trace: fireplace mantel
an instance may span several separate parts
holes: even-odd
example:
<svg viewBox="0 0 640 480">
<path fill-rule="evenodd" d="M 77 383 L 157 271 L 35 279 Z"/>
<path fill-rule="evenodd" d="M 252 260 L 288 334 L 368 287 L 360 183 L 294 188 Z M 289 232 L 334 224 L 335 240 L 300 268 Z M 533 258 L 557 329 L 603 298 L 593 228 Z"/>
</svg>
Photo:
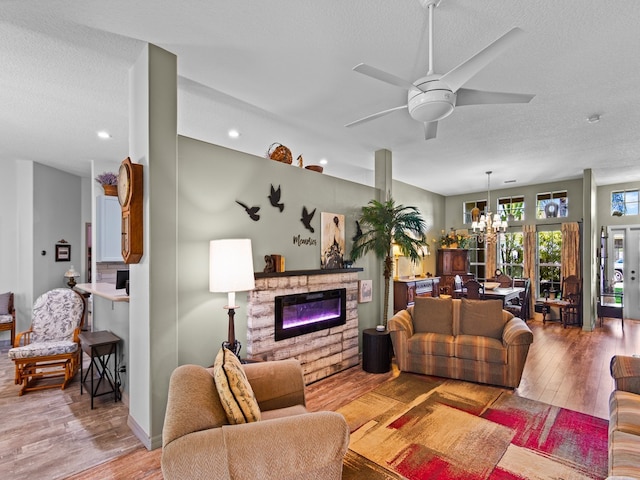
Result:
<svg viewBox="0 0 640 480">
<path fill-rule="evenodd" d="M 323 269 L 301 270 L 295 270 L 280 272 L 254 272 L 254 276 L 256 279 L 263 278 L 277 277 L 298 276 L 303 276 L 318 275 L 331 274 L 344 273 L 361 272 L 365 270 L 362 268 L 345 268 L 341 269 Z"/>
</svg>

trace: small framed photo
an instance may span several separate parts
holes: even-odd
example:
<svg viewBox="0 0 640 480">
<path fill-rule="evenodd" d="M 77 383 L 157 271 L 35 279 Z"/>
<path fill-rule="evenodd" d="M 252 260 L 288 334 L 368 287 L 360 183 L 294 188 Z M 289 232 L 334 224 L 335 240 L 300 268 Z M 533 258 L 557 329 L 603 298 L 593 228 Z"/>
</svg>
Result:
<svg viewBox="0 0 640 480">
<path fill-rule="evenodd" d="M 358 287 L 358 302 L 361 303 L 372 302 L 372 280 L 360 280 Z"/>
<path fill-rule="evenodd" d="M 71 246 L 67 244 L 57 244 L 55 247 L 55 262 L 63 262 L 71 260 L 71 253 L 70 255 Z"/>
</svg>

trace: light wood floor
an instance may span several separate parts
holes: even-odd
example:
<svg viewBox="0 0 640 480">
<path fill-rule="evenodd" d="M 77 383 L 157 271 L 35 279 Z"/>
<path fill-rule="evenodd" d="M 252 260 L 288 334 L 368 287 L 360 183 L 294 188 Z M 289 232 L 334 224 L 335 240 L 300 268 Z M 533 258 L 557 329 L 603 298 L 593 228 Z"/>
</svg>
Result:
<svg viewBox="0 0 640 480">
<path fill-rule="evenodd" d="M 120 403 L 116 404 L 104 397 L 96 400 L 96 408 L 91 412 L 87 395 L 80 396 L 77 378 L 65 391 L 51 390 L 30 393 L 18 398 L 18 387 L 13 384 L 13 366 L 7 358 L 6 347 L 0 351 L 0 407 L 4 413 L 0 428 L 0 476 L 4 479 L 20 479 L 24 478 L 85 480 L 94 479 L 162 479 L 160 468 L 161 449 L 149 452 L 138 442 L 126 425 L 127 409 Z M 604 325 L 593 332 L 585 332 L 575 327 L 563 329 L 559 323 L 529 322 L 534 334 L 534 342 L 530 350 L 521 384 L 513 394 L 608 419 L 608 399 L 614 385 L 609 373 L 609 361 L 613 355 L 640 353 L 640 322 L 626 320 L 623 333 L 619 319 L 605 319 Z M 369 374 L 357 366 L 306 387 L 308 409 L 314 411 L 326 409 L 335 410 L 398 374 L 396 367 L 386 374 Z"/>
</svg>

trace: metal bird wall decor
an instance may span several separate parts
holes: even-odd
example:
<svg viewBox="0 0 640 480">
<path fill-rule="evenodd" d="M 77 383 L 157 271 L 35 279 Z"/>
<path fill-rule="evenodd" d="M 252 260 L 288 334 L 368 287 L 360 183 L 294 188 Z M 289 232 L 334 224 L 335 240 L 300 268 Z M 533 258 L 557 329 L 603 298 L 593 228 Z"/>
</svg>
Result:
<svg viewBox="0 0 640 480">
<path fill-rule="evenodd" d="M 363 232 L 360 226 L 359 221 L 356 220 L 355 222 L 356 226 L 356 232 L 352 239 L 355 243 L 360 236 L 362 236 Z"/>
<path fill-rule="evenodd" d="M 257 221 L 260 219 L 260 215 L 258 213 L 260 209 L 260 206 L 255 206 L 249 207 L 245 204 L 237 200 L 236 199 L 236 203 L 243 207 L 249 216 L 252 220 Z"/>
<path fill-rule="evenodd" d="M 269 198 L 271 205 L 279 209 L 281 213 L 284 209 L 284 204 L 280 203 L 281 195 L 281 189 L 280 184 L 277 189 L 274 189 L 274 188 L 273 184 L 271 184 L 271 188 Z"/>
<path fill-rule="evenodd" d="M 311 232 L 314 233 L 314 229 L 311 225 L 311 222 L 315 214 L 316 210 L 316 209 L 309 213 L 305 205 L 302 209 L 302 214 L 301 221 L 305 227 L 307 229 Z"/>
</svg>

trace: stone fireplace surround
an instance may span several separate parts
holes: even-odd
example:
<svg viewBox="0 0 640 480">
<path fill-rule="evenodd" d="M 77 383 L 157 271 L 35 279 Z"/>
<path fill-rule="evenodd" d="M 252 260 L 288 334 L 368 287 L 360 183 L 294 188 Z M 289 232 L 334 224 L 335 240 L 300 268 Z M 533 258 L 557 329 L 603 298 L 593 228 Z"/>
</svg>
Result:
<svg viewBox="0 0 640 480">
<path fill-rule="evenodd" d="M 295 358 L 302 364 L 305 385 L 355 365 L 359 364 L 358 331 L 358 274 L 360 267 L 334 270 L 309 270 L 269 273 L 255 273 L 256 288 L 248 294 L 247 315 L 247 359 L 252 360 L 268 361 Z M 346 288 L 346 324 L 315 332 L 275 342 L 275 296 L 336 289 Z"/>
</svg>

